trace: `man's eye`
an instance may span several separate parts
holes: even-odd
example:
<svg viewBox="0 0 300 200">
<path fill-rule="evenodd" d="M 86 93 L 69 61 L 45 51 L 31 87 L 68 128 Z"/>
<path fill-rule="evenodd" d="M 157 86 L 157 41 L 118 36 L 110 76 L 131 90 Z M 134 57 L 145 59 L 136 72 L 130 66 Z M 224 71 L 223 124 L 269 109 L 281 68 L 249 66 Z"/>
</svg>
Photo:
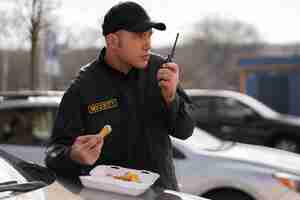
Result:
<svg viewBox="0 0 300 200">
<path fill-rule="evenodd" d="M 152 31 L 148 31 L 150 32 L 143 32 L 137 33 L 137 36 L 142 39 L 146 38 L 150 38 L 152 35 Z"/>
</svg>

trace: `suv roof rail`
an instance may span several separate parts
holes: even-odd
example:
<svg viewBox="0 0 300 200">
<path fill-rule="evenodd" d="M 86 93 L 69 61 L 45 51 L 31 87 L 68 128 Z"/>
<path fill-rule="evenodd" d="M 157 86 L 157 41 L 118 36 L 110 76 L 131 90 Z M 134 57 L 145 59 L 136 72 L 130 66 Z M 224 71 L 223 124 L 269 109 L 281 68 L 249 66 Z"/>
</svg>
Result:
<svg viewBox="0 0 300 200">
<path fill-rule="evenodd" d="M 18 91 L 2 91 L 0 92 L 0 96 L 1 96 L 5 98 L 19 98 L 33 96 L 59 96 L 63 95 L 64 91 L 54 90 L 22 90 Z"/>
</svg>

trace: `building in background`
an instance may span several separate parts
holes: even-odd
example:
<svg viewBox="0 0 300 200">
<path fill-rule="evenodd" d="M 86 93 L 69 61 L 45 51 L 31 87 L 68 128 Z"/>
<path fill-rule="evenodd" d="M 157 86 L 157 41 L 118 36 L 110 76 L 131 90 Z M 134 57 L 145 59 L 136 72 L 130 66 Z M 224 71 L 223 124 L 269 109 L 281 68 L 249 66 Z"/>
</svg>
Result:
<svg viewBox="0 0 300 200">
<path fill-rule="evenodd" d="M 240 71 L 240 92 L 245 93 L 255 98 L 268 105 L 279 112 L 294 115 L 300 116 L 300 56 L 294 55 L 289 56 L 257 56 L 250 58 L 243 58 L 239 59 L 238 64 Z"/>
</svg>

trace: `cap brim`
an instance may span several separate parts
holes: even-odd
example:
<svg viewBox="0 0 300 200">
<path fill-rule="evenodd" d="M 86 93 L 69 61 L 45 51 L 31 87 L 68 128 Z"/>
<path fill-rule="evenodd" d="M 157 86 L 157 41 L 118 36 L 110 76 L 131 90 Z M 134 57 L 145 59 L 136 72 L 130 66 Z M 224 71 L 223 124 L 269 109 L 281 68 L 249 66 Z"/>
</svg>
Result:
<svg viewBox="0 0 300 200">
<path fill-rule="evenodd" d="M 129 28 L 126 28 L 127 31 L 134 32 L 145 32 L 151 29 L 151 28 L 155 28 L 155 29 L 163 31 L 164 30 L 166 30 L 166 26 L 165 24 L 160 22 L 145 21 L 143 22 L 138 24 L 133 27 Z"/>
</svg>

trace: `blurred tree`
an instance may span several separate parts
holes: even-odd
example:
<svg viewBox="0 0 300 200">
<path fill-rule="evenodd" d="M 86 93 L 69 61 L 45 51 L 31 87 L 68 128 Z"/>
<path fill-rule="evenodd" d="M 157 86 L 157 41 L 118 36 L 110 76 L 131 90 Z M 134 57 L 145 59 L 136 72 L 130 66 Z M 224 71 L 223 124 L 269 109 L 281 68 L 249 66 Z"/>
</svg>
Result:
<svg viewBox="0 0 300 200">
<path fill-rule="evenodd" d="M 68 32 L 65 33 L 66 37 L 67 35 L 65 42 L 67 48 L 72 49 L 86 49 L 95 47 L 99 48 L 99 45 L 104 45 L 104 38 L 101 34 L 100 30 L 93 28 L 89 27 L 85 27 L 81 29 L 76 28 L 76 30 L 74 30 L 71 28 L 68 29 Z"/>
<path fill-rule="evenodd" d="M 7 44 L 7 38 L 9 37 L 10 33 L 10 27 L 9 29 L 10 21 L 10 17 L 7 12 L 3 11 L 5 10 L 0 10 L 0 17 L 1 15 L 0 22 L 0 28 L 1 26 L 0 33 L 0 61 L 1 67 L 1 90 L 3 90 L 3 91 L 7 89 L 7 85 L 8 69 L 8 57 L 7 53 L 4 49 L 6 48 L 5 44 Z"/>
<path fill-rule="evenodd" d="M 34 89 L 38 89 L 39 85 L 38 74 L 39 76 L 39 64 L 40 60 L 39 56 L 40 51 L 39 47 L 41 40 L 41 34 L 48 29 L 57 25 L 57 18 L 54 11 L 59 8 L 60 4 L 59 0 L 15 0 L 16 6 L 15 15 L 16 25 L 15 30 L 17 35 L 18 34 L 28 43 L 30 50 L 30 74 L 31 78 L 30 83 L 30 88 L 34 90 Z"/>
<path fill-rule="evenodd" d="M 250 44 L 257 43 L 261 40 L 258 32 L 255 27 L 251 25 L 241 21 L 224 18 L 218 17 L 205 17 L 201 22 L 196 25 L 196 28 L 200 34 L 201 38 L 205 39 L 210 42 L 213 43 L 231 45 Z"/>
<path fill-rule="evenodd" d="M 4 43 L 3 41 L 8 32 L 8 18 L 7 13 L 6 13 L 2 10 L 0 10 L 0 16 L 1 14 L 0 23 L 0 28 L 1 26 L 0 33 L 0 43 L 2 49 L 2 44 Z"/>
<path fill-rule="evenodd" d="M 236 20 L 218 17 L 206 17 L 196 25 L 196 30 L 199 34 L 201 43 L 205 43 L 206 50 L 206 54 L 204 64 L 210 69 L 207 71 L 210 75 L 204 75 L 205 77 L 209 77 L 207 81 L 210 82 L 209 87 L 213 88 L 224 87 L 226 84 L 229 89 L 233 89 L 238 87 L 239 81 L 238 77 L 239 75 L 238 70 L 233 60 L 233 55 L 238 52 L 244 46 L 250 47 L 255 49 L 261 41 L 260 36 L 258 32 L 255 27 L 249 24 Z"/>
</svg>

